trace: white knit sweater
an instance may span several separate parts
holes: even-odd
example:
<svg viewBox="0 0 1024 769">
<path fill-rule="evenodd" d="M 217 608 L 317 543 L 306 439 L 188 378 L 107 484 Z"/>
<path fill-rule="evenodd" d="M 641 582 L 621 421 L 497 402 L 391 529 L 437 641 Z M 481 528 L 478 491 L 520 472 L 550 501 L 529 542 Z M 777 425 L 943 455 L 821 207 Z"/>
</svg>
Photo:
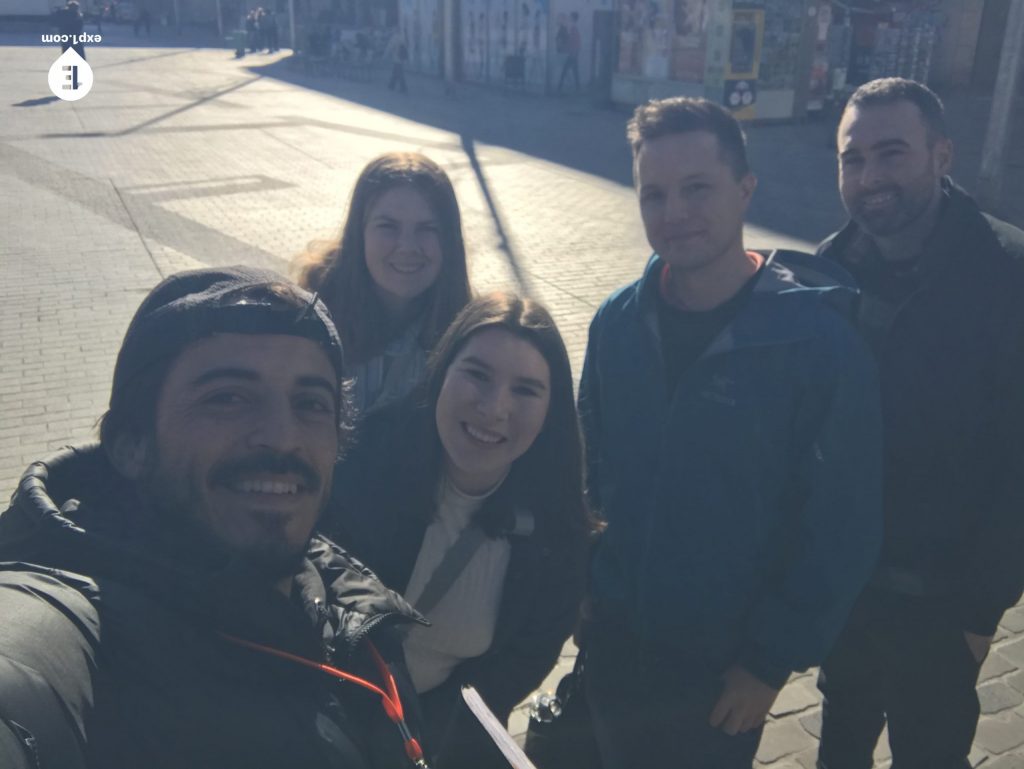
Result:
<svg viewBox="0 0 1024 769">
<path fill-rule="evenodd" d="M 462 572 L 428 615 L 431 627 L 416 626 L 408 634 L 404 647 L 408 665 L 417 693 L 424 693 L 442 684 L 462 661 L 486 653 L 492 642 L 511 550 L 509 540 L 486 538 Z M 439 493 L 437 515 L 427 528 L 405 595 L 410 602 L 415 604 L 441 560 L 484 501 L 496 488 L 480 496 L 468 496 L 445 480 Z"/>
</svg>

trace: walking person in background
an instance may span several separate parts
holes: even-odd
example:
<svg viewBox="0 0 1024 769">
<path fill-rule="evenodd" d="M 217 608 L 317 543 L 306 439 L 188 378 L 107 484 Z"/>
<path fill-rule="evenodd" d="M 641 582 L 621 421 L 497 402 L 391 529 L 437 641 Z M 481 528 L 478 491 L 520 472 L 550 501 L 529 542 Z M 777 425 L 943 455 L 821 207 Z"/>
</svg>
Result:
<svg viewBox="0 0 1024 769">
<path fill-rule="evenodd" d="M 264 30 L 264 43 L 269 53 L 273 53 L 279 51 L 279 31 L 275 12 L 271 9 L 266 11 L 265 9 L 261 24 Z"/>
<path fill-rule="evenodd" d="M 389 91 L 397 89 L 402 93 L 407 93 L 407 86 L 404 71 L 405 65 L 409 57 L 408 48 L 401 31 L 397 29 L 389 41 L 386 51 L 386 56 L 392 63 L 392 71 L 388 86 Z"/>
<path fill-rule="evenodd" d="M 848 101 L 838 128 L 839 189 L 851 223 L 822 243 L 820 254 L 852 271 L 864 292 L 857 321 L 875 354 L 880 369 L 884 434 L 884 506 L 886 525 L 881 560 L 818 680 L 825 699 L 819 758 L 822 769 L 869 769 L 882 726 L 887 723 L 894 765 L 904 769 L 966 769 L 979 715 L 977 677 L 1003 612 L 1019 600 L 1024 582 L 1024 285 L 1024 232 L 983 212 L 949 177 L 953 156 L 941 101 L 924 84 L 888 77 L 862 85 Z"/>
<path fill-rule="evenodd" d="M 874 364 L 846 316 L 855 296 L 848 274 L 808 254 L 747 251 L 743 241 L 743 220 L 757 181 L 750 171 L 741 127 L 727 110 L 704 99 L 672 98 L 641 105 L 628 125 L 641 218 L 654 253 L 641 280 L 616 292 L 600 307 L 591 326 L 579 398 L 587 445 L 589 495 L 608 525 L 597 544 L 590 571 L 585 687 L 604 768 L 751 769 L 768 711 L 791 672 L 821 663 L 874 565 L 881 536 L 880 422 Z"/>
<path fill-rule="evenodd" d="M 376 158 L 364 168 L 355 184 L 340 239 L 315 243 L 294 262 L 299 284 L 322 295 L 338 326 L 353 379 L 353 397 L 360 417 L 405 397 L 422 379 L 430 350 L 471 296 L 459 207 L 449 178 L 437 164 L 421 154 L 392 152 Z"/>
<path fill-rule="evenodd" d="M 423 712 L 425 746 L 436 769 L 507 769 L 507 763 L 463 703 L 460 688 L 470 683 L 504 724 L 514 706 L 535 688 L 551 670 L 575 622 L 583 592 L 589 521 L 583 499 L 582 451 L 568 356 L 554 321 L 540 304 L 503 293 L 476 298 L 461 312 L 435 348 L 423 390 L 362 422 L 359 447 L 342 462 L 324 528 L 344 537 L 361 559 L 390 587 L 403 593 L 432 624 L 407 633 L 404 648 Z"/>
<path fill-rule="evenodd" d="M 84 60 L 85 56 L 84 43 L 80 38 L 84 31 L 84 22 L 77 0 L 68 0 L 64 8 L 57 11 L 55 21 L 59 34 L 67 36 L 67 42 L 62 42 L 62 54 L 72 47 Z M 77 43 L 73 38 L 79 38 Z"/>
<path fill-rule="evenodd" d="M 245 20 L 245 24 L 247 47 L 250 53 L 255 53 L 257 42 L 257 36 L 258 32 L 257 25 L 257 11 L 254 9 L 248 12 Z"/>
<path fill-rule="evenodd" d="M 267 33 L 266 25 L 265 21 L 266 17 L 266 10 L 262 7 L 258 7 L 255 12 L 255 50 L 264 51 L 267 47 L 266 41 Z"/>
<path fill-rule="evenodd" d="M 576 91 L 580 91 L 579 58 L 581 47 L 581 38 L 578 26 L 579 14 L 574 10 L 570 15 L 570 24 L 567 29 L 562 21 L 556 34 L 556 50 L 561 51 L 564 46 L 565 57 L 557 88 L 557 93 L 561 93 L 567 74 L 572 73 Z"/>
</svg>

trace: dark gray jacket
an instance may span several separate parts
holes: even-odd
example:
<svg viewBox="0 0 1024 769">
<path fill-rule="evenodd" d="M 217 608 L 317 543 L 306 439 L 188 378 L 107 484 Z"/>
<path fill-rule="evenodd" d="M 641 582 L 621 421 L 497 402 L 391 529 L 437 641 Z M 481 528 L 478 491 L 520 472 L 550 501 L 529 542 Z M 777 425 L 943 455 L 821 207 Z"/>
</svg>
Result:
<svg viewBox="0 0 1024 769">
<path fill-rule="evenodd" d="M 1003 612 L 1019 600 L 1024 582 L 1024 384 L 1024 231 L 982 213 L 963 190 L 946 178 L 941 218 L 916 264 L 917 273 L 891 313 L 887 328 L 873 331 L 880 376 L 884 434 L 884 486 L 885 536 L 876 584 L 943 598 L 963 629 L 983 635 L 992 635 Z M 870 249 L 854 248 L 861 234 L 853 222 L 821 244 L 819 254 L 848 268 L 861 285 L 864 301 L 861 306 L 862 327 L 876 297 L 892 290 L 892 282 Z"/>
<path fill-rule="evenodd" d="M 218 565 L 174 531 L 145 522 L 101 450 L 94 446 L 64 451 L 28 468 L 9 509 L 0 516 L 0 766 L 6 769 L 146 769 L 217 768 L 389 769 L 409 766 L 397 727 L 386 718 L 378 696 L 317 671 L 225 640 L 224 633 L 318 661 L 326 661 L 375 681 L 380 677 L 363 640 L 371 639 L 402 676 L 401 652 L 388 626 L 416 616 L 404 601 L 326 539 L 314 539 L 299 569 L 291 599 L 258 583 L 241 564 Z M 404 700 L 407 710 L 417 709 L 409 685 Z"/>
</svg>

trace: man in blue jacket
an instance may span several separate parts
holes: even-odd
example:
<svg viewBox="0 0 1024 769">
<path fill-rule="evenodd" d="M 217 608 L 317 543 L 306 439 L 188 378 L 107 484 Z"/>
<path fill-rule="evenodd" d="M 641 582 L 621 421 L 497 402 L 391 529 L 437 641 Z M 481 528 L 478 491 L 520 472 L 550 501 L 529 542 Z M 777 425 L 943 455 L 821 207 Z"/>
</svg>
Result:
<svg viewBox="0 0 1024 769">
<path fill-rule="evenodd" d="M 886 720 L 894 764 L 903 769 L 965 769 L 980 711 L 975 683 L 1002 614 L 1020 599 L 1024 573 L 1024 232 L 981 212 L 971 198 L 948 178 L 954 150 L 946 132 L 942 102 L 924 85 L 895 77 L 869 82 L 857 90 L 847 104 L 838 129 L 840 193 L 852 221 L 820 246 L 822 255 L 854 273 L 864 292 L 857 320 L 878 361 L 884 430 L 884 492 L 885 536 L 880 562 L 824 668 L 818 684 L 825 696 L 820 762 L 827 769 L 870 769 L 875 745 Z"/>
<path fill-rule="evenodd" d="M 609 524 L 593 555 L 585 682 L 605 769 L 654 766 L 750 769 L 769 708 L 791 672 L 821 663 L 874 564 L 881 535 L 879 417 L 876 380 L 870 355 L 844 316 L 855 295 L 843 270 L 806 254 L 749 252 L 743 246 L 743 218 L 757 182 L 748 167 L 743 132 L 730 113 L 706 100 L 672 98 L 639 107 L 628 127 L 641 214 L 654 253 L 642 278 L 606 299 L 592 323 L 579 399 L 589 452 L 589 493 Z"/>
</svg>

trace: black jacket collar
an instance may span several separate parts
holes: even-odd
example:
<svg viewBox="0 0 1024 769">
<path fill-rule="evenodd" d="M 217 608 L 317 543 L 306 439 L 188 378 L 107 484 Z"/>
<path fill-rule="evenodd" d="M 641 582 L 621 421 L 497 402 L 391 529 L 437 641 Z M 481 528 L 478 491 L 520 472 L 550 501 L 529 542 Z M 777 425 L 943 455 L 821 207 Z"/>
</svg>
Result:
<svg viewBox="0 0 1024 769">
<path fill-rule="evenodd" d="M 175 559 L 163 533 L 154 533 L 133 506 L 124 480 L 116 473 L 98 444 L 64 449 L 48 459 L 31 465 L 22 478 L 10 508 L 0 516 L 0 560 L 28 563 L 85 576 L 100 581 L 107 579 L 128 584 L 193 617 L 197 622 L 267 644 L 284 643 L 282 627 L 294 628 L 298 611 L 336 646 L 352 647 L 374 627 L 385 622 L 422 621 L 418 614 L 400 597 L 336 545 L 321 536 L 315 537 L 298 567 L 292 601 L 286 600 L 244 563 L 237 561 L 214 563 L 212 552 L 189 552 Z"/>
</svg>

